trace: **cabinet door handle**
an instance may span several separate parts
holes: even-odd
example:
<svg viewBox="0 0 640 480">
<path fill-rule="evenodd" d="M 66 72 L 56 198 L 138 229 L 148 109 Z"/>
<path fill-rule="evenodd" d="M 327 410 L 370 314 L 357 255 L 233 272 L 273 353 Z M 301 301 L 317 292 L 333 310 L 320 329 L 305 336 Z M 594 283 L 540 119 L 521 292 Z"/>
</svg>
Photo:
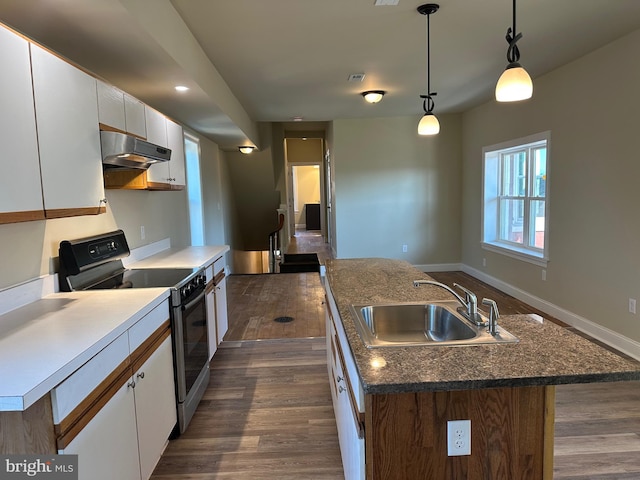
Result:
<svg viewBox="0 0 640 480">
<path fill-rule="evenodd" d="M 345 392 L 343 391 L 345 391 L 347 390 L 343 387 L 341 386 L 340 385 L 338 389 L 339 393 Z"/>
<path fill-rule="evenodd" d="M 337 376 L 337 382 L 340 382 L 344 380 L 344 377 Z"/>
<path fill-rule="evenodd" d="M 127 382 L 127 387 L 129 387 L 133 389 L 134 389 L 136 385 L 135 380 L 132 381 L 128 383 Z"/>
<path fill-rule="evenodd" d="M 137 374 L 136 377 L 142 379 L 144 379 L 145 374 L 143 373 L 145 372 L 141 372 Z"/>
</svg>

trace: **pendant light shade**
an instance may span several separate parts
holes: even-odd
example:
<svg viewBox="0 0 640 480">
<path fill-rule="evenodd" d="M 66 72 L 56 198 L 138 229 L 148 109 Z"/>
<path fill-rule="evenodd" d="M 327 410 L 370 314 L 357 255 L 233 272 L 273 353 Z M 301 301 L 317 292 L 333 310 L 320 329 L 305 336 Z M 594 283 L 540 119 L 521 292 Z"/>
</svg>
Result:
<svg viewBox="0 0 640 480">
<path fill-rule="evenodd" d="M 418 135 L 434 135 L 439 133 L 440 129 L 439 121 L 433 113 L 433 109 L 435 105 L 433 98 L 437 93 L 431 92 L 430 83 L 430 15 L 436 13 L 439 8 L 439 4 L 425 4 L 418 7 L 417 10 L 420 14 L 427 16 L 427 94 L 419 97 L 423 99 L 423 109 L 425 113 L 418 123 Z"/>
<path fill-rule="evenodd" d="M 418 126 L 418 135 L 434 135 L 439 133 L 440 129 L 440 125 L 438 120 L 436 116 L 432 113 L 425 113 L 423 117 L 420 120 Z"/>
<path fill-rule="evenodd" d="M 511 102 L 525 100 L 531 98 L 533 93 L 533 84 L 528 72 L 519 64 L 520 54 L 517 43 L 522 37 L 522 33 L 517 33 L 516 26 L 516 0 L 513 0 L 513 28 L 509 27 L 505 38 L 509 44 L 507 54 L 508 65 L 498 80 L 495 91 L 495 97 L 498 102 Z"/>
<path fill-rule="evenodd" d="M 500 77 L 497 83 L 495 93 L 496 100 L 500 102 L 509 102 L 525 100 L 532 97 L 533 91 L 533 84 L 529 75 L 525 69 L 518 65 L 510 65 L 503 73 Z"/>
</svg>

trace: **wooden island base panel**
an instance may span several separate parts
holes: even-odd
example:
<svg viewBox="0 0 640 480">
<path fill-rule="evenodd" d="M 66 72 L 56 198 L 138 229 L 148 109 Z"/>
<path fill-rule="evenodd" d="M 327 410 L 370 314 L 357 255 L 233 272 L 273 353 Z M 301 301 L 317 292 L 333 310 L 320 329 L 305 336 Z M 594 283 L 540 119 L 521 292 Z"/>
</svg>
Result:
<svg viewBox="0 0 640 480">
<path fill-rule="evenodd" d="M 365 422 L 367 479 L 405 480 L 410 478 L 466 480 L 475 479 L 553 479 L 553 457 L 554 387 L 535 387 L 485 389 L 462 391 L 410 393 L 365 396 Z M 451 419 L 471 419 L 471 456 L 449 456 L 447 452 L 447 422 Z"/>
</svg>

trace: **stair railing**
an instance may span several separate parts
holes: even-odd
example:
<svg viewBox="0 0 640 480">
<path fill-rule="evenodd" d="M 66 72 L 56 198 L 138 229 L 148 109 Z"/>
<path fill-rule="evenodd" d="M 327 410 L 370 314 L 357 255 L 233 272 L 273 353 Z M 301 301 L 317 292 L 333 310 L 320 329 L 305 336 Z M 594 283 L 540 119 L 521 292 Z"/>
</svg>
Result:
<svg viewBox="0 0 640 480">
<path fill-rule="evenodd" d="M 269 234 L 269 273 L 276 273 L 277 265 L 278 261 L 280 257 L 280 233 L 284 225 L 285 216 L 281 213 L 279 216 L 279 221 L 277 229 Z"/>
</svg>

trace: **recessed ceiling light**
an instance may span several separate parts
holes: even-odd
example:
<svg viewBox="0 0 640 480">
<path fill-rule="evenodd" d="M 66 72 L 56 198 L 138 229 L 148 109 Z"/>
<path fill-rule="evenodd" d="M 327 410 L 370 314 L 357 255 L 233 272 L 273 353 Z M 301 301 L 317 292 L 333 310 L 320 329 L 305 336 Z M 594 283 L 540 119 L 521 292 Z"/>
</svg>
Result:
<svg viewBox="0 0 640 480">
<path fill-rule="evenodd" d="M 177 85 L 179 86 L 175 86 L 175 90 L 179 92 L 184 92 L 189 90 L 189 88 L 185 86 L 181 85 Z"/>
<path fill-rule="evenodd" d="M 299 116 L 295 116 L 294 118 L 293 116 L 293 121 L 295 122 L 299 122 L 303 121 L 303 117 Z"/>
</svg>

